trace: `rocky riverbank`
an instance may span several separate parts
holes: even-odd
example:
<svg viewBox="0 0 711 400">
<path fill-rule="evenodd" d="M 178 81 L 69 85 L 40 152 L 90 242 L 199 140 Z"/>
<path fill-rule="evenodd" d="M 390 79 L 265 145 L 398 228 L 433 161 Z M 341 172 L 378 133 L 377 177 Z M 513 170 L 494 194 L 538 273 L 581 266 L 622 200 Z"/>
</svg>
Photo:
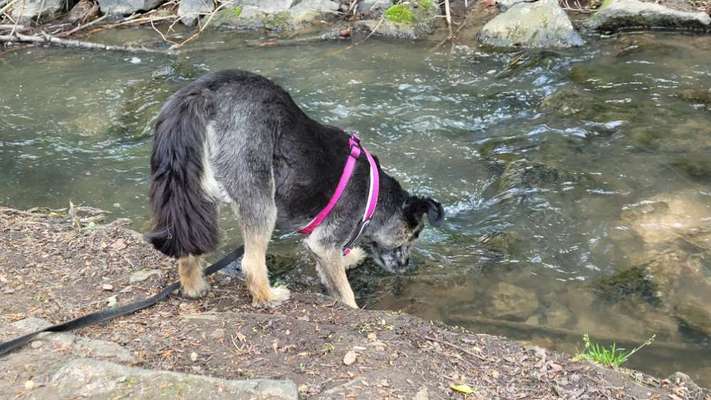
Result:
<svg viewBox="0 0 711 400">
<path fill-rule="evenodd" d="M 0 391 L 14 398 L 154 398 L 161 397 L 294 399 L 389 398 L 418 399 L 461 398 L 467 387 L 474 391 L 465 398 L 478 399 L 547 398 L 626 399 L 710 399 L 711 395 L 681 373 L 662 380 L 635 371 L 604 369 L 589 363 L 572 361 L 570 356 L 488 335 L 475 334 L 455 327 L 446 327 L 397 312 L 349 309 L 320 294 L 295 291 L 293 300 L 274 308 L 254 308 L 249 302 L 241 281 L 228 275 L 210 277 L 213 289 L 207 297 L 196 302 L 175 297 L 149 310 L 71 334 L 47 334 L 23 350 L 0 359 Z M 173 263 L 147 246 L 138 233 L 127 228 L 124 219 L 104 224 L 104 214 L 94 209 L 77 209 L 68 216 L 63 210 L 24 211 L 0 207 L 0 319 L 0 340 L 116 304 L 123 304 L 149 295 L 176 278 Z"/>
<path fill-rule="evenodd" d="M 483 0 L 479 1 L 447 0 L 441 3 L 430 0 L 228 0 L 221 1 L 189 0 L 83 0 L 66 2 L 62 0 L 0 0 L 0 40 L 7 43 L 32 41 L 68 45 L 60 40 L 49 41 L 46 34 L 59 33 L 59 38 L 93 32 L 104 29 L 149 24 L 172 50 L 194 40 L 204 29 L 236 32 L 259 31 L 271 35 L 293 36 L 314 32 L 322 39 L 345 39 L 377 36 L 399 39 L 442 39 L 502 48 L 546 48 L 579 46 L 584 45 L 586 36 L 633 30 L 677 30 L 704 33 L 711 32 L 711 3 L 707 0 L 608 0 L 600 2 L 595 0 Z M 27 33 L 35 33 L 35 40 L 29 40 Z"/>
</svg>

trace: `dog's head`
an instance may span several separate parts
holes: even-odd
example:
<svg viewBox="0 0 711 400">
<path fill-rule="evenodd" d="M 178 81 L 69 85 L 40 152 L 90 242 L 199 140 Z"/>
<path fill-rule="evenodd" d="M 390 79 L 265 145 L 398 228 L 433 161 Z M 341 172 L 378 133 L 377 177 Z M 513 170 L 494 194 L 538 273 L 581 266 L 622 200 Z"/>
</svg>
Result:
<svg viewBox="0 0 711 400">
<path fill-rule="evenodd" d="M 402 273 L 408 268 L 411 248 L 424 227 L 424 216 L 433 225 L 439 225 L 444 217 L 444 210 L 440 203 L 428 197 L 408 196 L 399 209 L 387 219 L 385 223 L 376 230 L 372 236 L 369 245 L 369 250 L 374 261 L 384 269 L 393 273 Z"/>
</svg>

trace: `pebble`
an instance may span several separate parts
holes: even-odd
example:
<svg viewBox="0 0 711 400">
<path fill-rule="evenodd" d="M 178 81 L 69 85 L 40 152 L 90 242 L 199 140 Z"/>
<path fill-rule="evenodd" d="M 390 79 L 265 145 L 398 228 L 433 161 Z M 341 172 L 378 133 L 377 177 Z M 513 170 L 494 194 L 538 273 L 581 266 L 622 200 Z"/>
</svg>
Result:
<svg viewBox="0 0 711 400">
<path fill-rule="evenodd" d="M 346 353 L 343 359 L 343 363 L 347 366 L 351 365 L 355 362 L 357 358 L 357 354 L 352 350 Z"/>
<path fill-rule="evenodd" d="M 42 347 L 44 343 L 41 341 L 37 340 L 32 342 L 31 342 L 30 346 L 32 347 L 30 348 L 36 349 Z"/>
<path fill-rule="evenodd" d="M 192 352 L 190 355 L 190 357 L 191 361 L 196 362 L 198 358 L 198 354 L 196 352 Z"/>
<path fill-rule="evenodd" d="M 108 307 L 113 307 L 117 305 L 117 296 L 115 295 L 110 297 L 106 300 Z"/>
<path fill-rule="evenodd" d="M 29 380 L 24 383 L 24 386 L 26 390 L 30 390 L 34 388 L 35 386 L 34 382 L 31 380 Z"/>
<path fill-rule="evenodd" d="M 103 284 L 102 286 L 102 290 L 107 291 L 111 291 L 113 290 L 113 286 L 110 284 Z"/>
</svg>

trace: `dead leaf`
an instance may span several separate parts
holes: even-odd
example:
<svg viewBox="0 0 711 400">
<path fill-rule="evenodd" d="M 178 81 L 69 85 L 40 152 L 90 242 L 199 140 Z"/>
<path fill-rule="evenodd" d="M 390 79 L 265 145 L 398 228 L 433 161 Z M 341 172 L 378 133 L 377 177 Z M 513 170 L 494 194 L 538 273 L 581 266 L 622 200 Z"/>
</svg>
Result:
<svg viewBox="0 0 711 400">
<path fill-rule="evenodd" d="M 453 391 L 464 394 L 471 394 L 475 392 L 475 390 L 469 386 L 465 384 L 451 384 L 450 387 Z"/>
</svg>

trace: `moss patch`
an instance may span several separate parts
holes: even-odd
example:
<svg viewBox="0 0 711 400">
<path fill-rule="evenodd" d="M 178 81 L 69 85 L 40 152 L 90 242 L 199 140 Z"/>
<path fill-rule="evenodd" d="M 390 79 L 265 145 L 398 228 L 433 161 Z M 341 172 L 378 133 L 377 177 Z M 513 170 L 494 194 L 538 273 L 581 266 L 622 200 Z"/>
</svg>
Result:
<svg viewBox="0 0 711 400">
<path fill-rule="evenodd" d="M 385 17 L 388 21 L 396 23 L 411 24 L 415 22 L 415 16 L 413 12 L 410 7 L 404 4 L 397 4 L 388 8 L 384 13 Z"/>
<path fill-rule="evenodd" d="M 657 296 L 657 285 L 650 278 L 645 268 L 640 266 L 636 266 L 618 272 L 611 276 L 601 278 L 596 285 L 598 290 L 602 292 L 605 297 L 612 301 L 620 301 L 631 295 L 638 295 L 649 303 L 654 305 L 658 304 L 660 300 Z"/>
</svg>

